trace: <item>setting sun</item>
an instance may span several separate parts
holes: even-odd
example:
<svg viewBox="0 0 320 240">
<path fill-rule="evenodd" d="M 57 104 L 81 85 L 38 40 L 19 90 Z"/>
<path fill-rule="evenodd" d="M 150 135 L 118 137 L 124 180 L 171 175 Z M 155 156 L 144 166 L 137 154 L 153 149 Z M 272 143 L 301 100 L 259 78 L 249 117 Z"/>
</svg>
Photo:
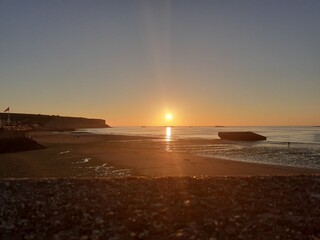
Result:
<svg viewBox="0 0 320 240">
<path fill-rule="evenodd" d="M 172 118 L 172 114 L 168 113 L 165 115 L 165 119 L 168 121 L 170 121 Z"/>
</svg>

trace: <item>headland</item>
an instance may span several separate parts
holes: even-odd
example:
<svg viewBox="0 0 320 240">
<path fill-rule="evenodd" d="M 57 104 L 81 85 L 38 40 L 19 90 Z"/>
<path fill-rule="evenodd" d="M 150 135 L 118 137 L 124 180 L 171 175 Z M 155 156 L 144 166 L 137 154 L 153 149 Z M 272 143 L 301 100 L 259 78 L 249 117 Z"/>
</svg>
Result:
<svg viewBox="0 0 320 240">
<path fill-rule="evenodd" d="M 40 129 L 45 130 L 52 130 L 56 131 L 63 130 L 73 130 L 79 128 L 102 128 L 109 127 L 103 119 L 95 119 L 79 117 L 73 117 L 54 115 L 33 114 L 17 113 L 0 113 L 0 119 L 5 122 L 9 115 L 10 117 L 10 125 Z"/>
</svg>

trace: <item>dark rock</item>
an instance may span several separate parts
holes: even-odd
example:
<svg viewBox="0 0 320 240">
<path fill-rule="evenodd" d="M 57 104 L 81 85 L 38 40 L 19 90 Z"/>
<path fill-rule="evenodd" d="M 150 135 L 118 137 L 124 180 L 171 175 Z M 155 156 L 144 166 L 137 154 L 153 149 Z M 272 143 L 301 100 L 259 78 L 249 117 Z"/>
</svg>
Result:
<svg viewBox="0 0 320 240">
<path fill-rule="evenodd" d="M 38 143 L 32 139 L 23 137 L 18 137 L 20 138 L 12 138 L 0 139 L 0 153 L 7 153 L 24 151 L 37 150 L 46 148 L 44 146 Z"/>
<path fill-rule="evenodd" d="M 258 141 L 264 140 L 268 139 L 264 136 L 257 134 L 253 132 L 218 132 L 218 136 L 222 139 L 225 140 L 242 141 Z"/>
</svg>

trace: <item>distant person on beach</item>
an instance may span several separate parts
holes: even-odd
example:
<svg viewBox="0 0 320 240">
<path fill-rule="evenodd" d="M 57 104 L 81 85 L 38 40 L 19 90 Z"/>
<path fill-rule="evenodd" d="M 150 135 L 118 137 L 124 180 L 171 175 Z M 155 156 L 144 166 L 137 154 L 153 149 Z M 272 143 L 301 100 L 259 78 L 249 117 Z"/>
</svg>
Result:
<svg viewBox="0 0 320 240">
<path fill-rule="evenodd" d="M 288 150 L 290 147 L 290 142 L 288 142 Z"/>
</svg>

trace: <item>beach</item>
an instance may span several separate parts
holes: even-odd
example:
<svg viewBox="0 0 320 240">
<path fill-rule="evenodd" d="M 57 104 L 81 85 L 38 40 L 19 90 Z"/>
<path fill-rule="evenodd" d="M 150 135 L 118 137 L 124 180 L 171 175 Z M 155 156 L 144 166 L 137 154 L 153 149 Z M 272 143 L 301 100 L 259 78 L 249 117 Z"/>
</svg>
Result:
<svg viewBox="0 0 320 240">
<path fill-rule="evenodd" d="M 96 178 L 14 179 L 0 180 L 0 239 L 111 239 L 115 240 L 128 239 L 250 239 L 319 239 L 320 235 L 320 185 L 319 176 L 303 176 L 234 177 L 220 177 L 202 178 L 180 177 L 148 178 Z"/>
<path fill-rule="evenodd" d="M 107 135 L 58 133 L 44 132 L 31 133 L 30 137 L 46 147 L 46 149 L 15 153 L 1 154 L 0 171 L 0 177 L 5 178 L 18 177 L 84 177 L 119 176 L 142 176 L 151 177 L 184 176 L 232 176 L 265 175 L 300 174 L 315 174 L 320 172 L 318 169 L 300 168 L 277 165 L 261 164 L 228 160 L 195 155 L 190 152 L 180 151 L 186 147 L 196 145 L 205 146 L 209 144 L 214 145 L 221 145 L 226 144 L 220 140 L 204 140 L 206 139 L 167 141 L 161 138 L 119 135 Z"/>
<path fill-rule="evenodd" d="M 81 133 L 33 132 L 28 136 L 47 148 L 39 150 L 4 154 L 0 154 L 0 192 L 0 239 L 7 239 L 196 239 L 320 239 L 320 185 L 319 170 L 314 169 L 252 163 L 228 160 L 201 156 L 183 150 L 193 146 L 222 145 L 227 143 L 220 140 L 187 140 L 167 141 L 161 138 L 119 135 L 100 135 Z"/>
</svg>

